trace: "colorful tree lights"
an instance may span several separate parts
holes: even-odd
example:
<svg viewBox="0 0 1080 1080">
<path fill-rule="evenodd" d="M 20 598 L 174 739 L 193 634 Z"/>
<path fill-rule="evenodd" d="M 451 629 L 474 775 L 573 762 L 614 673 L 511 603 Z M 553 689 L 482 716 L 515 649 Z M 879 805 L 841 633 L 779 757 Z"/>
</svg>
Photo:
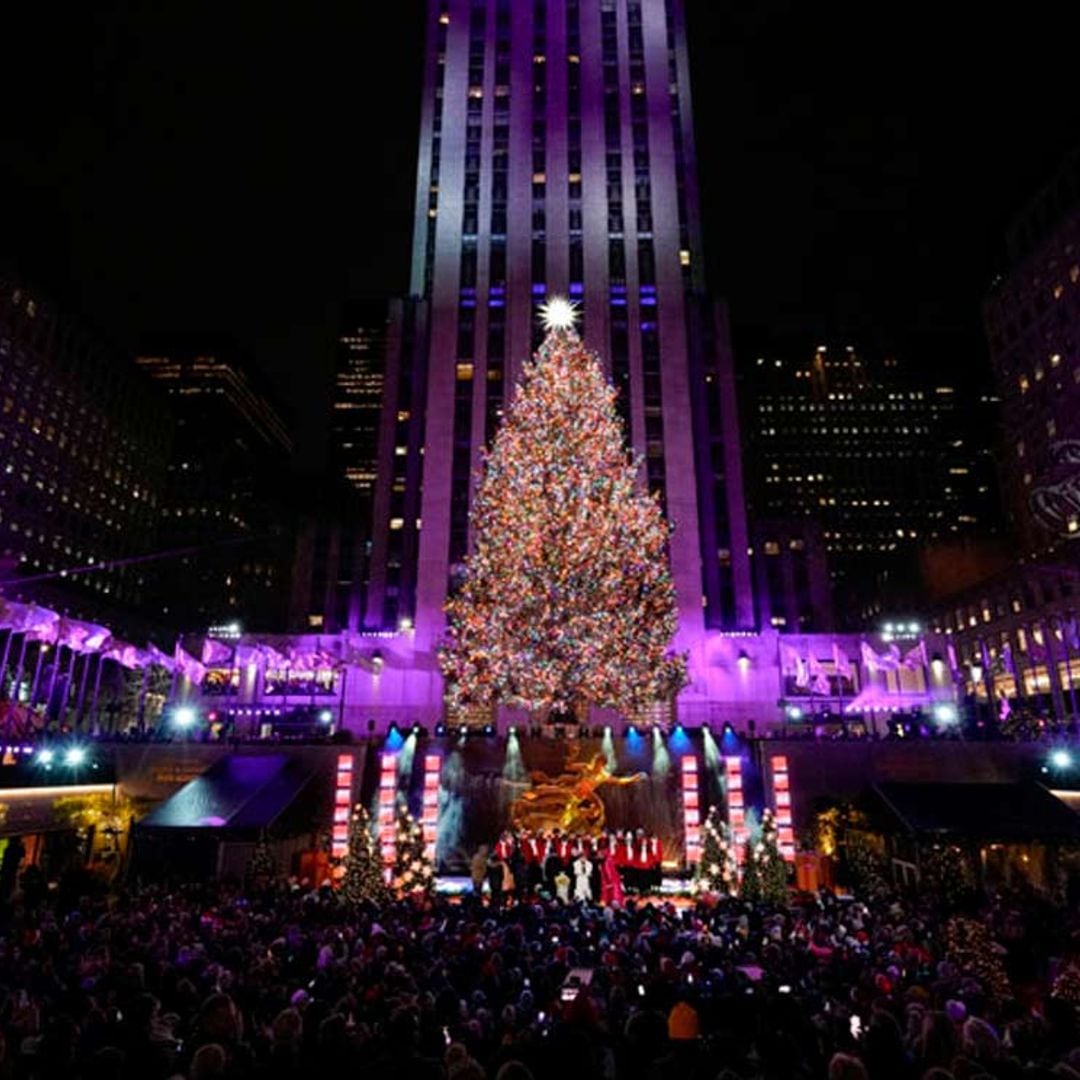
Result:
<svg viewBox="0 0 1080 1080">
<path fill-rule="evenodd" d="M 605 379 L 598 359 L 586 349 L 570 326 L 552 328 L 534 359 L 526 365 L 517 395 L 489 453 L 472 513 L 475 541 L 463 585 L 448 605 L 449 633 L 439 656 L 451 706 L 504 704 L 536 710 L 576 711 L 591 704 L 631 712 L 674 695 L 685 682 L 685 659 L 667 653 L 678 622 L 667 548 L 671 527 L 662 515 L 657 498 L 641 489 L 639 464 L 625 450 L 622 426 L 614 407 L 615 392 Z"/>
<path fill-rule="evenodd" d="M 388 897 L 388 892 L 383 876 L 381 858 L 373 836 L 370 818 L 365 808 L 359 802 L 353 809 L 349 826 L 348 851 L 345 861 L 345 871 L 342 883 L 342 895 L 347 902 L 354 905 L 366 901 L 380 902 Z"/>
</svg>

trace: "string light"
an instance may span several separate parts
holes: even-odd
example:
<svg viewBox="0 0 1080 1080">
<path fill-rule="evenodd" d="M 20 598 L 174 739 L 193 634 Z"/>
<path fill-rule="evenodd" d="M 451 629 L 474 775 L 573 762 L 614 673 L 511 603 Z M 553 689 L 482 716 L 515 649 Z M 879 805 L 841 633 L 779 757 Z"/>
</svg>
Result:
<svg viewBox="0 0 1080 1080">
<path fill-rule="evenodd" d="M 686 681 L 685 658 L 667 653 L 677 625 L 675 592 L 669 571 L 668 544 L 671 531 L 656 496 L 640 489 L 640 463 L 627 452 L 614 394 L 597 359 L 569 329 L 550 333 L 524 371 L 519 390 L 489 454 L 473 510 L 474 546 L 461 588 L 447 606 L 449 631 L 439 657 L 451 707 L 499 703 L 531 709 L 570 709 L 587 703 L 631 713 L 675 694 Z"/>
</svg>

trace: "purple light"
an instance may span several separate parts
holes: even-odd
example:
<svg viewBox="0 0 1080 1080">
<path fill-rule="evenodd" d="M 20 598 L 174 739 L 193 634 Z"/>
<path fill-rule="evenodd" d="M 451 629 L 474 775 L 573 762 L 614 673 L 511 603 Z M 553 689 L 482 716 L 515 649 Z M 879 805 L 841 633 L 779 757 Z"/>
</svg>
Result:
<svg viewBox="0 0 1080 1080">
<path fill-rule="evenodd" d="M 546 295 L 547 288 L 545 283 L 538 283 L 533 285 L 531 291 L 533 296 L 542 296 Z"/>
</svg>

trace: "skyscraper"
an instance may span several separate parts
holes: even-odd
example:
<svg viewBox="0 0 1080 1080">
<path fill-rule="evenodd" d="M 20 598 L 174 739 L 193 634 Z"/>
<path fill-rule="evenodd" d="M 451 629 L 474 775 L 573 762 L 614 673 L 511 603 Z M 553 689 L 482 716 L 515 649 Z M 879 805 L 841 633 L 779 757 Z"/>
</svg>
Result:
<svg viewBox="0 0 1080 1080">
<path fill-rule="evenodd" d="M 670 553 L 680 612 L 680 643 L 695 641 L 706 627 L 748 628 L 754 621 L 731 356 L 724 313 L 706 302 L 684 16 L 681 0 L 430 0 L 416 200 L 411 292 L 418 303 L 404 308 L 403 323 L 416 345 L 400 350 L 401 364 L 387 369 L 375 510 L 372 568 L 365 623 L 371 629 L 415 626 L 418 649 L 426 649 L 443 629 L 443 603 L 469 551 L 469 507 L 483 447 L 490 443 L 521 366 L 539 339 L 537 308 L 551 294 L 565 294 L 580 305 L 582 335 L 608 365 L 633 448 L 643 459 L 643 479 L 659 494 L 675 527 Z"/>
<path fill-rule="evenodd" d="M 365 502 L 370 499 L 376 480 L 378 434 L 381 409 L 389 310 L 385 300 L 349 304 L 344 314 L 342 331 L 339 336 L 334 375 L 330 445 L 333 472 Z"/>
<path fill-rule="evenodd" d="M 110 620 L 123 627 L 142 625 L 148 586 L 157 573 L 156 565 L 142 561 L 156 551 L 173 429 L 164 394 L 132 368 L 130 360 L 17 276 L 0 271 L 0 581 L 7 596 L 37 600 L 83 618 Z"/>
<path fill-rule="evenodd" d="M 136 358 L 136 363 L 165 389 L 176 426 L 159 533 L 163 547 L 177 550 L 177 556 L 159 576 L 158 615 L 187 632 L 234 621 L 253 628 L 281 625 L 293 543 L 286 512 L 293 438 L 276 407 L 228 342 L 176 340 L 159 343 Z"/>
<path fill-rule="evenodd" d="M 802 361 L 762 355 L 746 366 L 746 402 L 753 471 L 750 502 L 755 518 L 815 519 L 821 527 L 834 586 L 838 621 L 853 627 L 902 610 L 919 611 L 919 552 L 927 545 L 991 533 L 997 524 L 990 440 L 992 405 L 985 391 L 976 396 L 961 393 L 956 385 L 919 376 L 895 357 L 868 358 L 852 347 L 817 347 Z"/>
</svg>

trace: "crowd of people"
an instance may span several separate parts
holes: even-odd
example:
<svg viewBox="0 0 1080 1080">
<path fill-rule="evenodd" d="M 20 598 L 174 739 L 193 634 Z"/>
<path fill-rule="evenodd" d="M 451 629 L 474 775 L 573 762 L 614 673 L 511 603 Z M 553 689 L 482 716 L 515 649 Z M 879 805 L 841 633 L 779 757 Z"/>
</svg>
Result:
<svg viewBox="0 0 1080 1080">
<path fill-rule="evenodd" d="M 173 891 L 151 888 L 108 896 L 89 894 L 81 884 L 52 887 L 27 873 L 0 910 L 0 1080 L 279 1080 L 312 1075 L 479 1080 L 527 1080 L 544 1077 L 645 1080 L 817 1080 L 1075 1080 L 1080 1074 L 1080 967 L 1074 954 L 1078 915 L 1030 891 L 970 899 L 966 920 L 986 936 L 986 955 L 958 948 L 943 906 L 888 894 L 870 904 L 823 894 L 795 896 L 786 907 L 753 907 L 734 900 L 703 900 L 682 908 L 630 898 L 620 907 L 544 899 L 415 897 L 382 905 L 350 907 L 335 890 L 288 883 L 248 894 L 208 882 Z"/>
<path fill-rule="evenodd" d="M 496 904 L 509 897 L 553 897 L 565 902 L 599 902 L 606 905 L 623 903 L 627 895 L 659 892 L 662 874 L 662 846 L 658 837 L 648 834 L 641 828 L 619 832 L 606 831 L 597 837 L 568 833 L 556 828 L 549 831 L 505 831 L 493 846 L 482 845 L 473 857 L 471 872 L 474 893 L 481 894 L 486 886 Z"/>
</svg>

